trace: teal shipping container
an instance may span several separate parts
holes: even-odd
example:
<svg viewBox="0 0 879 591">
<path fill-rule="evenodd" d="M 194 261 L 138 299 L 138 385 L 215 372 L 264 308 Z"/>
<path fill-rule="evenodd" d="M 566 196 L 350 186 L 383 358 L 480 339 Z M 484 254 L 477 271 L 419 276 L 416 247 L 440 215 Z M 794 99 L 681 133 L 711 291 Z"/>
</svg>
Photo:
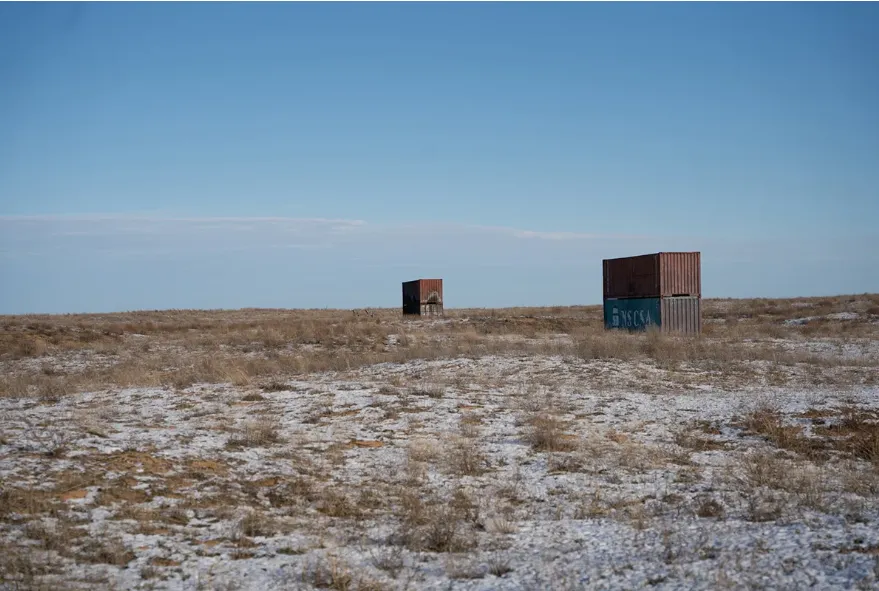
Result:
<svg viewBox="0 0 879 591">
<path fill-rule="evenodd" d="M 701 297 L 670 297 L 668 298 L 608 298 L 604 300 L 604 321 L 606 329 L 620 329 L 632 331 L 643 331 L 652 325 L 664 332 L 671 332 L 689 334 L 697 334 L 701 332 Z"/>
</svg>

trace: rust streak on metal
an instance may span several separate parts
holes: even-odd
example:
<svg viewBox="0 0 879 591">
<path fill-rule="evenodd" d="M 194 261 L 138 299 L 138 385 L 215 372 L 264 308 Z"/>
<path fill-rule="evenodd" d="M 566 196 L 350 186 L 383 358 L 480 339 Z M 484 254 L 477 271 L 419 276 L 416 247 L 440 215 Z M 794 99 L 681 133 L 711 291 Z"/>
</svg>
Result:
<svg viewBox="0 0 879 591">
<path fill-rule="evenodd" d="M 682 296 L 701 297 L 701 252 L 660 252 L 657 253 L 603 260 L 603 294 L 605 298 L 677 297 Z"/>
<path fill-rule="evenodd" d="M 432 316 L 443 316 L 443 286 L 442 279 L 419 279 L 402 283 L 403 308 L 403 315 Z"/>
</svg>

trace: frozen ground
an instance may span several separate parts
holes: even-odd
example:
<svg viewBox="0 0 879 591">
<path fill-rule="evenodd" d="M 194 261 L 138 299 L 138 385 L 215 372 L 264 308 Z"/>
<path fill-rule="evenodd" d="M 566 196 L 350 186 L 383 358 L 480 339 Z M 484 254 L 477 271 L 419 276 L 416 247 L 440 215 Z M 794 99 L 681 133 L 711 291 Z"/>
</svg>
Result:
<svg viewBox="0 0 879 591">
<path fill-rule="evenodd" d="M 809 367 L 749 362 L 747 378 L 725 379 L 723 368 L 635 361 L 586 360 L 572 355 L 528 354 L 389 363 L 245 386 L 201 384 L 185 388 L 121 388 L 65 395 L 56 401 L 0 398 L 0 548 L 4 588 L 161 589 L 714 589 L 718 588 L 843 589 L 879 587 L 879 438 L 869 447 L 879 408 L 876 367 L 857 367 L 863 379 L 818 385 Z M 789 345 L 859 359 L 875 350 L 874 343 L 826 346 L 817 341 Z"/>
<path fill-rule="evenodd" d="M 862 315 L 854 312 L 841 312 L 820 316 L 813 316 L 798 318 L 788 319 L 784 321 L 784 325 L 791 326 L 804 325 L 818 320 L 841 321 L 855 321 L 861 319 Z M 872 322 L 876 318 L 869 317 Z"/>
</svg>

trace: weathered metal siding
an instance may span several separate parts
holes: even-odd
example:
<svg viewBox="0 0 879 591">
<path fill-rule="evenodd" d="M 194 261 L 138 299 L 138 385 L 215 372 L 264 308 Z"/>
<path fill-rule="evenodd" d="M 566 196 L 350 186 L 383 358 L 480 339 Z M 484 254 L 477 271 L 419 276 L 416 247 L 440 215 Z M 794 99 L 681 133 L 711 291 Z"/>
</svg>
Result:
<svg viewBox="0 0 879 591">
<path fill-rule="evenodd" d="M 643 331 L 654 325 L 663 332 L 674 333 L 697 334 L 701 332 L 701 297 L 675 297 L 673 298 L 608 298 L 604 300 L 604 321 L 606 329 L 622 329 L 632 331 Z"/>
<path fill-rule="evenodd" d="M 416 315 L 420 314 L 420 281 L 414 281 L 404 282 L 402 285 L 403 309 L 403 314 L 412 314 Z"/>
<path fill-rule="evenodd" d="M 661 299 L 661 325 L 663 332 L 669 332 L 689 334 L 700 334 L 702 329 L 701 306 L 701 297 L 671 297 Z"/>
<path fill-rule="evenodd" d="M 604 298 L 646 297 L 658 297 L 658 281 L 657 266 L 658 258 L 654 255 L 642 255 L 637 256 L 603 260 Z"/>
<path fill-rule="evenodd" d="M 682 296 L 701 297 L 701 252 L 664 252 L 659 254 L 659 261 L 658 266 L 660 278 L 660 297 L 675 297 Z"/>
<path fill-rule="evenodd" d="M 420 282 L 420 303 L 428 303 L 443 304 L 443 290 L 442 279 L 422 279 Z"/>
<path fill-rule="evenodd" d="M 419 279 L 402 283 L 403 307 L 403 314 L 431 316 L 443 316 L 443 294 L 442 279 Z"/>
<path fill-rule="evenodd" d="M 604 320 L 606 329 L 623 329 L 635 331 L 645 330 L 651 325 L 661 326 L 661 317 L 660 300 L 656 298 L 609 298 L 604 300 Z"/>
<path fill-rule="evenodd" d="M 682 296 L 701 296 L 701 258 L 699 252 L 663 252 L 651 254 L 603 260 L 603 289 L 605 298 L 648 298 Z"/>
</svg>

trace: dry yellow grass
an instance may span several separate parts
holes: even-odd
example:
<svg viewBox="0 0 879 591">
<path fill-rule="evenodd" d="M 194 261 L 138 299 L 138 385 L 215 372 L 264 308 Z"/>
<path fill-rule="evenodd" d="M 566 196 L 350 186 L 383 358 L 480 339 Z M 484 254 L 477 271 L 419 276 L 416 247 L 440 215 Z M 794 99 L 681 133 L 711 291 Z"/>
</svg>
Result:
<svg viewBox="0 0 879 591">
<path fill-rule="evenodd" d="M 679 339 L 663 335 L 628 335 L 603 331 L 600 307 L 512 308 L 500 310 L 449 310 L 446 323 L 403 319 L 397 310 L 375 310 L 370 317 L 337 310 L 275 310 L 253 309 L 226 311 L 178 310 L 97 315 L 59 315 L 0 316 L 0 361 L 8 366 L 0 387 L 6 396 L 37 394 L 53 399 L 72 388 L 118 385 L 171 385 L 182 388 L 197 382 L 228 382 L 243 386 L 256 379 L 325 370 L 348 369 L 375 362 L 512 352 L 575 352 L 586 358 L 632 359 L 643 355 L 669 365 L 696 360 L 720 362 L 745 359 L 761 359 L 791 363 L 826 363 L 817 356 L 781 350 L 769 344 L 745 345 L 742 340 L 790 337 L 877 337 L 879 326 L 876 322 L 850 322 L 819 319 L 801 326 L 785 326 L 783 320 L 805 316 L 822 316 L 845 311 L 868 315 L 879 307 L 879 295 L 787 300 L 704 300 L 705 329 L 702 338 Z M 78 351 L 94 359 L 95 363 L 57 363 L 59 358 L 70 360 Z M 567 335 L 569 341 L 533 343 L 529 339 L 552 335 Z M 15 360 L 37 361 L 25 369 Z"/>
<path fill-rule="evenodd" d="M 36 552 L 101 569 L 116 567 L 157 582 L 199 557 L 226 555 L 237 561 L 263 560 L 268 552 L 296 557 L 289 576 L 313 587 L 343 589 L 389 588 L 390 579 L 404 584 L 425 560 L 436 573 L 447 558 L 449 578 L 501 577 L 519 567 L 501 552 L 518 532 L 565 519 L 605 519 L 645 531 L 670 514 L 686 519 L 772 521 L 807 508 L 857 521 L 874 509 L 847 505 L 842 490 L 872 504 L 879 486 L 879 417 L 866 407 L 799 410 L 768 405 L 717 421 L 707 416 L 676 414 L 680 422 L 636 413 L 641 394 L 619 405 L 626 392 L 651 393 L 662 388 L 688 389 L 688 397 L 722 398 L 714 387 L 758 386 L 868 383 L 879 374 L 879 360 L 868 355 L 845 357 L 836 349 L 876 341 L 875 296 L 792 301 L 705 301 L 706 333 L 699 337 L 604 332 L 598 307 L 450 311 L 445 321 L 403 320 L 395 309 L 366 314 L 316 310 L 167 311 L 112 315 L 0 318 L 0 387 L 16 413 L 0 435 L 0 445 L 15 445 L 20 468 L 10 486 L 0 487 L 0 526 L 22 534 L 0 562 L 0 570 L 27 588 L 56 567 Z M 185 544 L 194 554 L 141 557 L 143 550 L 114 537 L 90 541 L 78 507 L 106 509 L 114 534 L 159 536 Z M 331 557 L 332 549 L 349 545 L 376 550 L 369 565 Z M 445 363 L 413 363 L 324 376 L 304 375 L 323 370 L 349 370 L 376 363 L 459 358 Z M 785 319 L 856 311 L 858 320 L 819 320 L 803 325 L 784 325 Z M 661 470 L 665 490 L 645 494 L 638 483 L 656 481 Z M 67 439 L 49 414 L 65 408 L 59 418 L 79 439 Z M 723 468 L 699 460 L 699 454 L 729 457 Z M 96 388 L 108 389 L 63 401 L 65 395 Z M 166 389 L 123 390 L 132 385 L 165 385 Z M 29 413 L 47 413 L 39 424 L 29 425 Z M 675 561 L 679 548 L 669 539 L 668 560 Z M 203 523 L 224 523 L 202 536 Z M 124 449 L 94 451 L 113 442 Z M 473 360 L 494 353 L 505 358 Z M 63 463 L 77 470 L 55 471 Z M 154 395 L 166 406 L 151 406 Z"/>
<path fill-rule="evenodd" d="M 369 316 L 338 310 L 277 310 L 249 309 L 229 311 L 177 310 L 98 315 L 0 316 L 0 396 L 33 396 L 52 402 L 72 391 L 123 386 L 167 386 L 183 388 L 199 382 L 249 385 L 257 380 L 277 389 L 286 377 L 319 371 L 352 369 L 375 363 L 503 353 L 573 354 L 586 359 L 651 359 L 666 369 L 694 363 L 721 370 L 742 362 L 762 360 L 778 364 L 841 365 L 839 359 L 782 347 L 775 339 L 873 339 L 879 336 L 879 322 L 818 319 L 800 326 L 783 325 L 785 319 L 855 311 L 866 319 L 879 307 L 879 295 L 787 300 L 704 300 L 705 333 L 699 338 L 681 338 L 660 334 L 625 334 L 603 330 L 600 306 L 573 307 L 448 310 L 446 322 L 403 319 L 397 310 L 373 310 Z M 844 361 L 849 368 L 879 366 L 878 359 L 865 357 Z M 849 371 L 842 380 L 876 379 Z M 430 396 L 441 395 L 437 387 L 421 388 Z"/>
</svg>

